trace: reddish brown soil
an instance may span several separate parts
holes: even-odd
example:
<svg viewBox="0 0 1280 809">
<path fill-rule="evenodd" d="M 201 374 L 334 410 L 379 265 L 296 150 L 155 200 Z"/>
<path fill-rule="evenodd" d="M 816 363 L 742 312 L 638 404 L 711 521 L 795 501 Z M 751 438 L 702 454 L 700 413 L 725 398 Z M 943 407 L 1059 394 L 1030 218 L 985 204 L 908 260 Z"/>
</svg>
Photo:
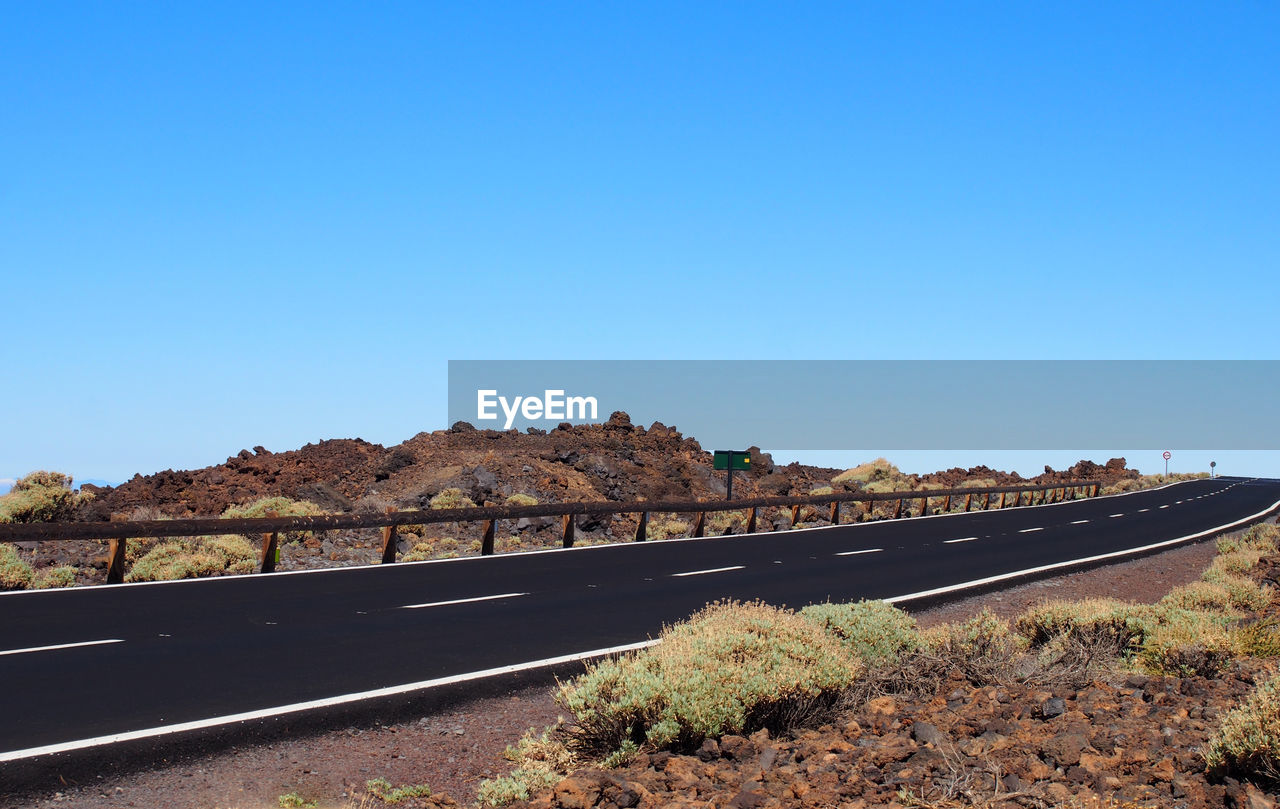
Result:
<svg viewBox="0 0 1280 809">
<path fill-rule="evenodd" d="M 134 773 L 75 774 L 76 782 L 62 785 L 56 772 L 48 774 L 48 786 L 37 794 L 0 800 L 0 807 L 170 807 L 177 809 L 276 807 L 278 796 L 295 791 L 326 806 L 360 805 L 353 796 L 369 778 L 381 776 L 397 784 L 424 783 L 469 805 L 481 778 L 507 773 L 511 765 L 500 754 L 528 728 L 550 725 L 560 713 L 546 684 L 497 697 L 464 703 L 420 720 L 327 733 L 210 754 Z M 1173 586 L 1196 580 L 1215 553 L 1212 543 L 1184 547 L 1148 558 L 1028 584 L 921 612 L 917 617 L 925 625 L 966 617 L 985 605 L 1008 617 L 1044 597 L 1072 598 L 1113 594 L 1148 603 L 1157 600 Z M 991 703 L 991 694 L 967 688 L 954 707 L 896 705 L 880 722 L 891 736 L 890 750 L 919 752 L 921 745 L 910 738 L 914 721 L 932 721 L 956 745 L 971 743 L 969 728 L 977 729 L 978 717 Z M 797 752 L 826 769 L 814 773 L 818 789 L 834 765 L 821 763 L 826 755 L 847 756 L 849 750 L 816 752 L 819 736 L 807 735 L 795 741 L 770 742 L 780 774 L 789 762 L 800 769 L 784 771 L 787 784 L 807 778 L 806 763 L 794 764 Z M 750 761 L 719 756 L 706 763 L 695 757 L 669 771 L 703 775 L 713 770 L 727 779 L 716 797 L 725 806 L 741 791 Z M 1051 727 L 1029 715 L 1042 695 L 1025 690 L 993 703 L 1022 729 L 1003 733 L 1008 739 Z M 1067 697 L 1073 708 L 1114 704 L 1117 712 L 1132 712 L 1139 706 L 1132 690 L 1107 686 Z M 1164 680 L 1140 690 L 1160 699 L 1160 717 L 1186 707 L 1190 714 L 1204 703 L 1204 697 L 1184 694 L 1180 682 L 1170 693 Z M 1183 755 L 1203 732 L 1204 718 L 1193 727 L 1183 717 L 1169 753 Z M 661 793 L 656 781 L 670 777 L 665 767 L 635 771 L 637 782 Z M 846 724 L 827 733 L 856 748 L 867 735 L 854 732 Z M 1081 719 L 1074 714 L 1053 726 L 1053 738 L 1070 735 Z M 1221 685 L 1222 694 L 1234 694 L 1247 680 Z M 1142 719 L 1140 733 L 1160 730 L 1154 719 Z M 874 721 L 853 717 L 863 729 L 878 727 Z M 793 794 L 784 805 L 802 805 Z"/>
</svg>

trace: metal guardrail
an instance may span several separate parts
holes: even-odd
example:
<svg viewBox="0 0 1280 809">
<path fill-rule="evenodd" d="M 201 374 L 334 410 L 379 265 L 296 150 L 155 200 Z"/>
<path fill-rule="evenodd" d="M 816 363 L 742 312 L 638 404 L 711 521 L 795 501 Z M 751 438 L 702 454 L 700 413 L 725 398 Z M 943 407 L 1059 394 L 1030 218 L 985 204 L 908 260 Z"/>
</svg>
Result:
<svg viewBox="0 0 1280 809">
<path fill-rule="evenodd" d="M 797 496 L 759 497 L 728 501 L 611 501 L 544 504 L 526 506 L 492 505 L 472 508 L 401 511 L 390 510 L 382 514 L 340 514 L 296 517 L 214 518 L 104 522 L 0 524 L 0 542 L 37 541 L 108 540 L 110 544 L 107 583 L 123 582 L 127 539 L 236 534 L 262 535 L 261 573 L 274 571 L 279 532 L 371 528 L 383 528 L 382 563 L 396 562 L 396 526 L 464 522 L 485 522 L 480 554 L 493 555 L 497 522 L 527 518 L 563 517 L 562 546 L 572 547 L 575 535 L 575 517 L 639 514 L 635 542 L 646 541 L 649 513 L 684 513 L 696 515 L 691 537 L 704 537 L 707 513 L 748 510 L 745 533 L 755 533 L 759 508 L 790 507 L 792 525 L 798 523 L 803 506 L 829 506 L 828 521 L 840 525 L 842 503 L 868 503 L 867 509 L 854 517 L 857 522 L 878 502 L 894 502 L 893 519 L 904 517 L 904 504 L 920 500 L 919 515 L 927 514 L 930 500 L 943 499 L 942 512 L 950 512 L 955 499 L 964 498 L 964 512 L 976 507 L 980 510 L 991 509 L 994 495 L 1000 496 L 996 509 L 1008 507 L 1009 495 L 1016 495 L 1013 506 L 1033 503 L 1058 502 L 1074 495 L 1097 496 L 1102 485 L 1098 481 L 1086 480 L 1049 484 L 1029 484 L 978 488 L 974 487 L 897 492 L 852 492 Z"/>
</svg>

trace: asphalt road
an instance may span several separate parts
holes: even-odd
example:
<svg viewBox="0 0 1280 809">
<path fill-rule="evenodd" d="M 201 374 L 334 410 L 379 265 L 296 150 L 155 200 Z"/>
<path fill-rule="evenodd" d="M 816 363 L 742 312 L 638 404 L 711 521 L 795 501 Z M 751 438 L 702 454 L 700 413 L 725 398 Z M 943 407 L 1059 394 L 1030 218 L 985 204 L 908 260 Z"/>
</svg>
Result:
<svg viewBox="0 0 1280 809">
<path fill-rule="evenodd" d="M 1269 510 L 1280 502 L 1280 480 L 1223 479 L 1180 484 L 1162 489 L 1060 504 L 747 536 L 642 543 L 354 569 L 0 595 L 0 762 L 136 733 L 141 736 L 186 723 L 214 724 L 233 716 L 608 648 L 645 640 L 717 597 L 754 598 L 797 607 L 817 601 L 884 597 L 903 602 L 937 589 L 1142 547 L 1220 528 Z"/>
</svg>

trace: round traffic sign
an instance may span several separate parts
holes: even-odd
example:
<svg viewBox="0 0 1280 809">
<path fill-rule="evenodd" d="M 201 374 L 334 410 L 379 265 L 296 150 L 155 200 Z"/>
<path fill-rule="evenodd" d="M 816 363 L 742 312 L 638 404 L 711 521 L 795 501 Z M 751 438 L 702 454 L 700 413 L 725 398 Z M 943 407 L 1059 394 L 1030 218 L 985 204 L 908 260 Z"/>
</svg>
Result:
<svg viewBox="0 0 1280 809">
<path fill-rule="evenodd" d="M 1169 460 L 1171 457 L 1171 452 L 1167 451 L 1163 452 L 1163 454 L 1164 460 Z"/>
</svg>

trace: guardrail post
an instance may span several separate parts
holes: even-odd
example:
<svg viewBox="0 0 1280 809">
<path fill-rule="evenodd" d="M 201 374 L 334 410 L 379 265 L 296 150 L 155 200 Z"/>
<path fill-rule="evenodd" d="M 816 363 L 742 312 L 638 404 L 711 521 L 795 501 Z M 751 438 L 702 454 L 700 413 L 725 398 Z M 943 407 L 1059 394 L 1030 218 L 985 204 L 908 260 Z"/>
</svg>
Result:
<svg viewBox="0 0 1280 809">
<path fill-rule="evenodd" d="M 966 495 L 964 510 L 965 512 L 969 512 L 971 506 L 973 494 L 971 492 Z"/>
<path fill-rule="evenodd" d="M 830 510 L 829 521 L 834 525 L 838 525 L 840 518 L 840 505 L 839 501 L 834 501 L 831 505 Z"/>
<path fill-rule="evenodd" d="M 749 510 L 746 526 L 746 533 L 749 534 L 755 533 L 757 521 L 757 513 L 758 509 L 752 506 Z"/>
<path fill-rule="evenodd" d="M 126 557 L 127 539 L 109 539 L 109 557 L 107 573 L 107 584 L 123 583 Z"/>
<path fill-rule="evenodd" d="M 982 510 L 988 510 L 990 506 L 991 500 L 991 493 L 987 491 L 985 498 L 982 508 Z"/>
<path fill-rule="evenodd" d="M 567 548 L 572 547 L 575 539 L 575 525 L 572 514 L 566 514 L 564 517 L 562 537 L 562 547 Z"/>
<path fill-rule="evenodd" d="M 634 540 L 636 542 L 643 542 L 647 540 L 647 534 L 648 512 L 641 512 Z"/>
<path fill-rule="evenodd" d="M 1002 492 L 1000 502 L 998 509 L 1004 509 L 1006 504 L 1007 492 Z"/>
<path fill-rule="evenodd" d="M 493 555 L 494 551 L 496 527 L 496 519 L 490 519 L 486 521 L 482 540 L 481 555 Z"/>
<path fill-rule="evenodd" d="M 799 520 L 799 516 L 801 509 L 801 505 L 793 505 L 791 511 L 791 526 L 793 529 Z"/>
<path fill-rule="evenodd" d="M 260 573 L 270 573 L 274 572 L 279 553 L 278 532 L 262 533 L 262 544 Z M 278 516 L 277 512 L 269 511 L 264 514 L 269 518 Z"/>
<path fill-rule="evenodd" d="M 704 536 L 706 511 L 701 511 L 697 513 L 692 536 L 696 538 L 700 538 Z"/>
<path fill-rule="evenodd" d="M 874 500 L 863 503 L 858 503 L 863 507 L 854 513 L 854 523 L 859 523 L 871 517 Z"/>
<path fill-rule="evenodd" d="M 952 497 L 949 493 L 945 498 L 942 510 L 944 514 L 950 512 L 951 508 L 952 501 Z"/>
<path fill-rule="evenodd" d="M 1093 486 L 1093 491 L 1092 496 L 1097 497 L 1100 492 L 1100 484 L 1095 483 Z"/>
<path fill-rule="evenodd" d="M 897 502 L 893 517 L 893 519 L 898 519 L 901 517 L 903 508 L 903 500 L 898 498 Z"/>
<path fill-rule="evenodd" d="M 397 532 L 395 525 L 388 525 L 383 527 L 382 531 L 383 545 L 381 563 L 386 564 L 395 563 L 396 559 Z M 395 512 L 395 507 L 387 507 L 386 512 L 389 515 Z"/>
</svg>

